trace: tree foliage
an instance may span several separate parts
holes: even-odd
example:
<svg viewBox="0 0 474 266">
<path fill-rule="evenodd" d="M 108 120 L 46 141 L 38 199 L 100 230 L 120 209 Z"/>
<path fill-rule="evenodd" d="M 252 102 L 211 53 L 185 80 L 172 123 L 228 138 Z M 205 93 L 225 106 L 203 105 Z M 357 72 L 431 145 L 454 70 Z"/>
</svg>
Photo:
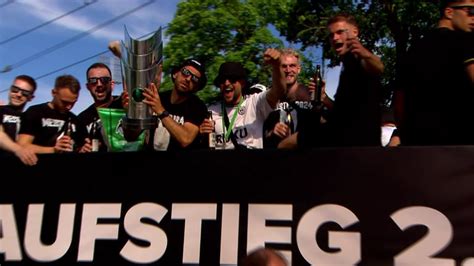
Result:
<svg viewBox="0 0 474 266">
<path fill-rule="evenodd" d="M 337 13 L 344 12 L 354 15 L 359 23 L 361 40 L 365 46 L 381 57 L 385 65 L 384 83 L 386 90 L 385 98 L 388 98 L 402 57 L 412 42 L 420 38 L 425 31 L 436 26 L 439 15 L 437 0 L 316 0 L 189 0 L 178 3 L 177 12 L 166 33 L 170 40 L 164 50 L 165 59 L 164 64 L 165 72 L 186 58 L 194 57 L 206 63 L 209 80 L 208 86 L 199 94 L 206 102 L 217 94 L 211 84 L 218 71 L 220 64 L 230 60 L 243 62 L 253 82 L 258 82 L 268 85 L 270 73 L 269 69 L 262 66 L 263 51 L 269 47 L 282 47 L 282 41 L 269 30 L 268 25 L 274 25 L 287 40 L 297 46 L 301 45 L 303 49 L 318 47 L 323 48 L 323 57 L 330 60 L 330 66 L 339 63 L 328 42 L 326 25 L 329 18 Z M 303 57 L 303 68 L 302 79 L 307 78 L 314 69 L 310 61 Z M 166 79 L 163 87 L 171 87 L 170 80 Z"/>
<path fill-rule="evenodd" d="M 326 25 L 329 18 L 337 13 L 344 12 L 355 16 L 359 24 L 361 41 L 370 49 L 381 57 L 386 67 L 384 81 L 386 92 L 385 97 L 389 97 L 399 65 L 401 59 L 412 42 L 420 38 L 424 32 L 436 25 L 439 15 L 437 0 L 420 0 L 416 1 L 400 0 L 361 0 L 357 1 L 349 0 L 298 0 L 289 13 L 287 23 L 277 23 L 279 31 L 290 41 L 302 43 L 303 47 L 316 46 L 323 46 L 324 57 L 331 60 L 333 65 L 338 63 L 337 58 L 331 50 L 327 40 Z"/>
<path fill-rule="evenodd" d="M 217 74 L 220 64 L 226 61 L 241 61 L 255 82 L 260 82 L 267 85 L 270 72 L 267 68 L 262 67 L 263 57 L 263 51 L 269 47 L 282 47 L 282 41 L 271 33 L 267 26 L 271 15 L 274 20 L 279 14 L 270 12 L 267 6 L 263 5 L 264 1 L 254 0 L 245 1 L 233 0 L 189 0 L 178 3 L 177 12 L 165 33 L 170 39 L 164 50 L 164 70 L 167 71 L 187 58 L 194 57 L 205 63 L 209 80 L 208 86 L 198 95 L 207 102 L 216 95 L 216 91 L 211 84 Z M 170 87 L 168 78 L 164 83 L 163 87 Z M 275 1 L 272 5 L 283 1 Z M 267 14 L 264 10 L 269 11 Z"/>
</svg>

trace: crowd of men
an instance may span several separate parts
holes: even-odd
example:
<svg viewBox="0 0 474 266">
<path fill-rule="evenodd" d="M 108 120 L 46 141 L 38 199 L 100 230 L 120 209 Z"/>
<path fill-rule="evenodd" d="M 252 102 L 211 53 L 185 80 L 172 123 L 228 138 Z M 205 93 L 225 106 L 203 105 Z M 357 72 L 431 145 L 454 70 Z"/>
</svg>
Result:
<svg viewBox="0 0 474 266">
<path fill-rule="evenodd" d="M 272 68 L 272 84 L 267 88 L 260 84 L 250 84 L 243 62 L 224 62 L 213 80 L 214 86 L 220 90 L 220 99 L 207 105 L 195 94 L 208 84 L 205 65 L 197 59 L 188 59 L 171 69 L 172 89 L 163 91 L 161 87 L 161 66 L 156 79 L 143 92 L 143 101 L 152 111 L 157 121 L 156 126 L 144 132 L 143 149 L 153 150 L 216 149 L 242 149 L 324 147 L 381 146 L 382 119 L 380 78 L 385 70 L 381 58 L 370 51 L 359 41 L 360 29 L 354 18 L 347 14 L 339 14 L 329 20 L 327 26 L 330 44 L 342 63 L 338 87 L 333 100 L 326 94 L 325 87 L 314 79 L 305 85 L 298 79 L 301 69 L 300 56 L 294 49 L 270 49 L 264 51 L 264 63 Z M 474 128 L 469 121 L 474 117 L 474 0 L 447 0 L 442 2 L 438 27 L 410 47 L 398 77 L 394 100 L 395 118 L 389 131 L 393 135 L 383 141 L 389 146 L 408 145 L 474 145 Z M 35 97 L 36 81 L 27 75 L 16 76 L 11 86 L 8 105 L 0 106 L 0 148 L 13 153 L 26 165 L 35 165 L 38 159 L 36 154 L 47 153 L 110 151 L 110 140 L 98 112 L 99 108 L 128 109 L 130 99 L 126 90 L 119 96 L 112 95 L 115 85 L 110 68 L 102 63 L 94 63 L 86 71 L 87 87 L 94 101 L 89 107 L 76 116 L 71 111 L 79 96 L 81 86 L 77 78 L 67 75 L 58 76 L 53 87 L 51 101 L 31 106 L 24 112 L 25 105 Z M 109 47 L 115 55 L 120 56 L 120 52 L 113 45 Z M 96 140 L 93 134 L 98 128 L 101 136 Z M 310 95 L 319 95 L 316 100 Z"/>
</svg>

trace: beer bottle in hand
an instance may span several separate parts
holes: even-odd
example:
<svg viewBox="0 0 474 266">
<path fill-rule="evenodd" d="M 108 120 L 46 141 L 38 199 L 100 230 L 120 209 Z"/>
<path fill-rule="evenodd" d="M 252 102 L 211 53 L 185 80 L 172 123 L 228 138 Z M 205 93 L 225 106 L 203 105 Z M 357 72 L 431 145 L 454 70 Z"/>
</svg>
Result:
<svg viewBox="0 0 474 266">
<path fill-rule="evenodd" d="M 311 94 L 311 100 L 313 104 L 313 108 L 315 108 L 320 109 L 322 104 L 321 96 L 322 92 L 323 80 L 321 74 L 321 67 L 318 63 L 318 65 L 316 65 L 316 71 L 313 78 L 313 82 L 315 83 L 315 89 Z"/>
<path fill-rule="evenodd" d="M 71 140 L 71 148 L 70 152 L 74 151 L 75 145 L 73 137 L 73 124 L 71 120 L 71 118 L 70 116 L 66 122 L 65 130 L 64 135 L 69 136 Z"/>
<path fill-rule="evenodd" d="M 291 134 L 295 133 L 294 132 L 293 128 L 294 126 L 292 118 L 291 113 L 288 109 L 280 109 L 280 122 L 283 123 L 288 126 L 290 135 Z"/>
<path fill-rule="evenodd" d="M 89 139 L 91 140 L 92 152 L 98 152 L 99 150 L 99 145 L 100 133 L 97 118 L 93 120 L 89 134 Z"/>
<path fill-rule="evenodd" d="M 208 138 L 208 148 L 212 150 L 214 150 L 216 147 L 216 137 L 215 128 L 209 133 Z M 208 111 L 208 119 L 212 122 L 210 123 L 214 123 L 212 116 L 212 112 L 210 111 Z"/>
</svg>

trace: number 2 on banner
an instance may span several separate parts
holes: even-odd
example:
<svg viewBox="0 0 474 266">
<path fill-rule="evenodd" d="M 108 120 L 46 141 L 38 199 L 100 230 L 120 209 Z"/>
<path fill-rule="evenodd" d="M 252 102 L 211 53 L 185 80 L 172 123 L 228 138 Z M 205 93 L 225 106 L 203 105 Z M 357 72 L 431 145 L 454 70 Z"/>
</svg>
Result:
<svg viewBox="0 0 474 266">
<path fill-rule="evenodd" d="M 445 215 L 434 209 L 426 207 L 422 207 L 417 206 L 402 209 L 396 212 L 391 215 L 392 220 L 397 224 L 400 229 L 404 231 L 408 228 L 419 225 L 426 226 L 428 230 L 426 235 L 418 241 L 410 246 L 394 257 L 394 265 L 426 265 L 449 266 L 455 266 L 455 260 L 444 258 L 434 258 L 432 257 L 440 252 L 449 245 L 452 239 L 453 231 L 452 225 Z"/>
</svg>

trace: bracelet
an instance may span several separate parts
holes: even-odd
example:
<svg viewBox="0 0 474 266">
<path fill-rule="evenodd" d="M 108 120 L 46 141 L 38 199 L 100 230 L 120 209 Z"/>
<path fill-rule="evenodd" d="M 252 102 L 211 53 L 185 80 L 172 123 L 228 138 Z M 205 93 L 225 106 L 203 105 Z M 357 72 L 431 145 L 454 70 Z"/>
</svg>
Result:
<svg viewBox="0 0 474 266">
<path fill-rule="evenodd" d="M 164 110 L 159 116 L 158 114 L 158 118 L 161 120 L 164 119 L 164 118 L 169 116 L 170 115 L 168 111 Z"/>
</svg>

